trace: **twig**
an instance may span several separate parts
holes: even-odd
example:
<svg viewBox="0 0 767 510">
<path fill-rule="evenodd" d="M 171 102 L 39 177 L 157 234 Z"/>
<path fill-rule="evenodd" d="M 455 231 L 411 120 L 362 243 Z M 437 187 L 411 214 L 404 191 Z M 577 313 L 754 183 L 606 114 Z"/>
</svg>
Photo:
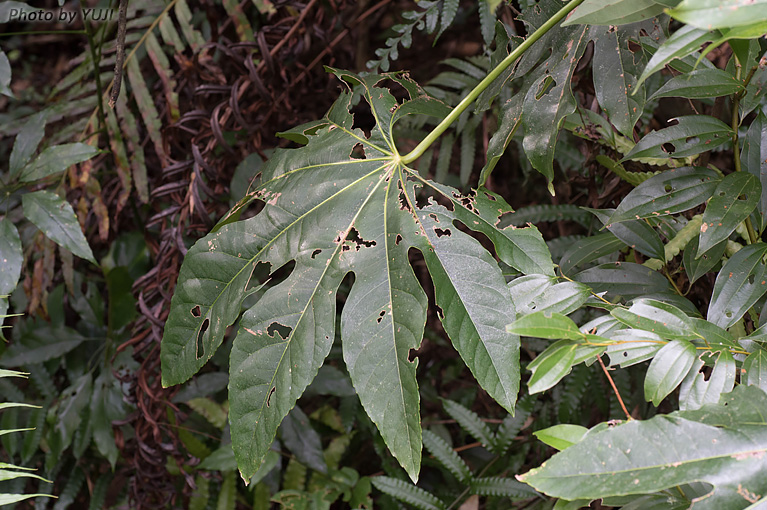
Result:
<svg viewBox="0 0 767 510">
<path fill-rule="evenodd" d="M 625 414 L 628 421 L 632 421 L 633 419 L 627 409 L 617 388 L 614 382 L 602 360 L 601 355 L 597 355 L 597 359 L 612 388 L 616 396 L 621 407 Z"/>
<path fill-rule="evenodd" d="M 116 41 L 116 58 L 114 74 L 114 79 L 109 102 L 109 106 L 114 109 L 120 92 L 125 56 L 125 43 L 127 19 L 127 8 L 128 0 L 119 0 L 118 21 L 118 29 Z"/>
</svg>

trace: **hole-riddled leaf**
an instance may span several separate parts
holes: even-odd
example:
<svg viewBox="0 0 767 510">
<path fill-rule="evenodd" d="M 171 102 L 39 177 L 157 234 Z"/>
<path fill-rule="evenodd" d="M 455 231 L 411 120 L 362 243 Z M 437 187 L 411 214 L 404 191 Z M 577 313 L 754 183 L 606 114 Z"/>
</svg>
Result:
<svg viewBox="0 0 767 510">
<path fill-rule="evenodd" d="M 722 328 L 728 328 L 735 324 L 746 312 L 767 290 L 767 264 L 764 259 L 767 255 L 767 244 L 760 242 L 745 247 L 732 256 L 723 266 L 716 279 L 707 316 L 708 321 Z"/>
<path fill-rule="evenodd" d="M 666 157 L 683 158 L 711 150 L 731 140 L 732 132 L 731 128 L 718 119 L 703 115 L 696 115 L 676 118 L 677 124 L 652 132 L 641 139 L 634 147 L 621 161 L 644 158 L 662 158 Z"/>
<path fill-rule="evenodd" d="M 484 389 L 511 413 L 519 387 L 519 338 L 504 328 L 516 318 L 508 288 L 495 258 L 464 228 L 483 234 L 493 243 L 498 259 L 520 271 L 554 275 L 545 241 L 535 228 L 500 228 L 500 217 L 512 210 L 500 197 L 484 190 L 463 195 L 456 190 L 427 180 L 401 162 L 391 128 L 398 118 L 411 114 L 444 116 L 451 110 L 404 76 L 397 74 L 363 76 L 332 70 L 364 98 L 376 123 L 368 134 L 356 128 L 350 111 L 352 91 L 343 93 L 322 120 L 296 128 L 285 134 L 306 147 L 276 151 L 270 160 L 253 171 L 261 173 L 250 194 L 236 206 L 237 214 L 255 199 L 265 203 L 261 213 L 241 222 L 230 216 L 189 250 L 181 269 L 162 343 L 163 385 L 186 381 L 215 353 L 227 329 L 237 318 L 257 263 L 267 263 L 273 272 L 293 261 L 295 265 L 287 279 L 266 290 L 257 303 L 244 313 L 231 351 L 229 392 L 232 443 L 241 474 L 248 480 L 270 448 L 278 426 L 317 373 L 335 340 L 336 292 L 342 281 L 352 272 L 353 281 L 341 315 L 342 352 L 353 384 L 362 404 L 395 457 L 415 481 L 421 465 L 421 433 L 418 388 L 410 353 L 419 346 L 425 326 L 427 299 L 408 260 L 409 249 L 421 251 L 430 273 L 441 321 L 454 346 Z M 395 81 L 407 91 L 411 99 L 398 103 L 389 90 L 378 86 L 383 79 Z M 210 327 L 199 335 L 203 355 L 197 359 L 197 333 L 207 320 Z M 439 197 L 439 201 L 417 197 L 422 190 Z"/>
<path fill-rule="evenodd" d="M 739 224 L 747 218 L 756 207 L 761 195 L 761 186 L 758 179 L 754 175 L 744 172 L 735 172 L 727 176 L 720 182 L 707 206 L 703 215 L 697 257 L 701 256 L 716 245 L 726 240 Z M 745 199 L 740 198 L 745 195 Z"/>
<path fill-rule="evenodd" d="M 710 169 L 699 167 L 685 167 L 666 171 L 647 180 L 632 190 L 621 202 L 607 222 L 608 225 L 614 223 L 629 220 L 669 215 L 690 209 L 702 203 L 712 196 L 720 180 L 717 174 Z"/>
</svg>

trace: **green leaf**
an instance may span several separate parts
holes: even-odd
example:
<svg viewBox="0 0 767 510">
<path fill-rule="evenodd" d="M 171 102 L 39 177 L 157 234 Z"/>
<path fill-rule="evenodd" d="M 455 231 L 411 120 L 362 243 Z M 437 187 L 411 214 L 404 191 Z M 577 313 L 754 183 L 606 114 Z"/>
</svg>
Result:
<svg viewBox="0 0 767 510">
<path fill-rule="evenodd" d="M 14 96 L 10 86 L 12 76 L 12 72 L 9 60 L 6 54 L 0 49 L 0 94 L 13 98 Z"/>
<path fill-rule="evenodd" d="M 627 246 L 637 250 L 650 257 L 663 260 L 665 257 L 664 245 L 657 232 L 644 220 L 630 220 L 622 222 L 605 225 L 607 229 Z M 607 223 L 610 217 L 614 212 L 614 209 L 597 209 L 585 208 L 596 216 L 603 224 Z"/>
<path fill-rule="evenodd" d="M 681 384 L 679 400 L 681 410 L 696 410 L 707 404 L 717 404 L 722 394 L 731 392 L 734 388 L 736 373 L 736 365 L 733 356 L 729 350 L 724 349 L 717 352 L 705 352 L 699 356 L 689 373 Z M 704 362 L 713 363 L 713 369 L 707 374 L 704 369 Z"/>
<path fill-rule="evenodd" d="M 680 384 L 690 370 L 696 358 L 696 350 L 694 345 L 687 340 L 677 339 L 667 344 L 658 351 L 651 362 L 646 375 L 644 385 L 645 398 L 656 406 Z"/>
<path fill-rule="evenodd" d="M 710 169 L 699 167 L 684 167 L 665 171 L 645 181 L 631 191 L 621 202 L 607 223 L 610 224 L 628 220 L 661 216 L 673 214 L 690 209 L 704 202 L 711 197 L 720 181 L 718 175 Z"/>
<path fill-rule="evenodd" d="M 698 251 L 704 253 L 718 244 L 726 240 L 739 224 L 748 218 L 756 206 L 761 194 L 761 186 L 759 181 L 754 175 L 744 172 L 736 172 L 726 176 L 717 187 L 703 214 Z"/>
<path fill-rule="evenodd" d="M 22 199 L 24 215 L 33 223 L 50 239 L 78 256 L 96 264 L 92 251 L 85 238 L 72 208 L 70 204 L 55 194 L 44 190 L 23 194 Z"/>
<path fill-rule="evenodd" d="M 93 429 L 93 439 L 97 449 L 110 463 L 114 468 L 120 452 L 116 446 L 112 422 L 121 419 L 128 412 L 122 398 L 121 383 L 114 378 L 111 371 L 104 371 L 94 380 L 91 408 L 91 418 Z"/>
<path fill-rule="evenodd" d="M 562 274 L 567 275 L 573 274 L 573 269 L 584 264 L 588 263 L 615 252 L 624 247 L 624 242 L 619 239 L 611 232 L 605 232 L 579 240 L 570 247 L 564 254 L 559 263 L 559 267 Z"/>
<path fill-rule="evenodd" d="M 743 143 L 743 148 L 741 154 L 741 160 L 743 168 L 758 179 L 761 185 L 761 195 L 759 201 L 758 209 L 760 214 L 760 225 L 758 225 L 758 230 L 763 230 L 767 224 L 767 116 L 764 111 L 759 111 L 749 127 Z"/>
<path fill-rule="evenodd" d="M 563 282 L 552 285 L 552 277 L 541 275 L 527 275 L 516 279 L 509 283 L 509 289 L 519 317 L 536 312 L 554 312 L 566 315 L 578 309 L 590 297 L 590 290 L 586 286 L 576 282 Z"/>
<path fill-rule="evenodd" d="M 29 117 L 16 138 L 14 144 L 11 154 L 9 164 L 9 169 L 11 177 L 16 177 L 22 170 L 36 150 L 45 133 L 45 129 L 47 112 L 43 111 Z"/>
<path fill-rule="evenodd" d="M 536 312 L 517 319 L 514 323 L 508 325 L 506 329 L 515 335 L 551 339 L 563 339 L 578 340 L 583 338 L 584 334 L 580 332 L 576 323 L 564 315 L 554 312 Z"/>
<path fill-rule="evenodd" d="M 611 296 L 620 296 L 627 299 L 647 294 L 669 291 L 670 287 L 668 280 L 659 273 L 639 264 L 627 262 L 614 262 L 600 265 L 583 271 L 575 275 L 573 279 L 586 285 L 596 292 L 606 292 Z"/>
<path fill-rule="evenodd" d="M 563 24 L 565 26 L 575 24 L 608 25 L 621 25 L 649 19 L 662 13 L 665 7 L 653 0 L 586 0 L 573 12 Z"/>
<path fill-rule="evenodd" d="M 706 152 L 725 143 L 729 142 L 732 138 L 732 129 L 726 124 L 716 118 L 704 115 L 681 116 L 668 122 L 676 121 L 676 124 L 651 133 L 643 137 L 621 161 L 644 158 L 682 158 Z"/>
<path fill-rule="evenodd" d="M 561 451 L 579 442 L 589 430 L 583 426 L 568 424 L 561 424 L 533 432 L 538 439 L 549 446 Z"/>
<path fill-rule="evenodd" d="M 81 344 L 85 339 L 74 330 L 64 327 L 54 327 L 48 324 L 33 323 L 32 327 L 20 334 L 20 338 L 7 349 L 0 358 L 0 366 L 7 367 L 14 367 L 40 363 L 56 358 L 61 357 Z"/>
<path fill-rule="evenodd" d="M 666 344 L 661 337 L 648 331 L 643 331 L 635 329 L 621 329 L 610 334 L 610 340 L 616 343 L 607 346 L 607 355 L 610 356 L 610 366 L 617 365 L 624 368 L 646 361 L 654 356 Z"/>
<path fill-rule="evenodd" d="M 741 510 L 767 492 L 767 482 L 763 475 L 765 456 L 767 452 L 767 428 L 762 411 L 767 403 L 767 396 L 757 388 L 740 386 L 732 393 L 724 395 L 718 404 L 704 406 L 700 411 L 682 411 L 641 421 L 636 420 L 590 433 L 580 442 L 548 459 L 542 467 L 532 470 L 517 478 L 550 496 L 593 500 L 605 497 L 652 493 L 690 483 L 701 482 L 713 485 L 711 492 L 695 501 L 695 507 L 705 510 Z M 686 447 L 658 448 L 659 437 L 674 441 L 689 437 L 694 447 Z"/>
<path fill-rule="evenodd" d="M 0 265 L 0 295 L 9 295 L 16 287 L 19 279 L 23 261 L 23 255 L 21 242 L 18 231 L 9 218 L 6 216 L 0 223 L 0 261 L 3 261 Z M 2 323 L 2 319 L 0 319 L 0 324 Z"/>
<path fill-rule="evenodd" d="M 384 476 L 371 477 L 372 484 L 379 490 L 389 495 L 398 500 L 416 507 L 421 510 L 445 510 L 445 505 L 440 500 L 428 492 L 404 481 Z"/>
<path fill-rule="evenodd" d="M 701 45 L 713 41 L 719 37 L 719 33 L 700 29 L 692 26 L 684 26 L 675 32 L 656 50 L 639 79 L 637 86 L 641 85 L 649 76 L 662 69 L 668 64 L 677 59 L 681 59 L 695 52 L 700 49 Z"/>
<path fill-rule="evenodd" d="M 723 241 L 709 249 L 706 253 L 701 253 L 698 247 L 699 239 L 697 235 L 685 248 L 683 254 L 683 263 L 690 283 L 693 283 L 710 271 L 722 260 L 726 247 L 726 241 Z"/>
<path fill-rule="evenodd" d="M 533 167 L 547 178 L 551 190 L 554 173 L 553 167 L 554 151 L 559 130 L 566 116 L 574 112 L 577 105 L 571 89 L 571 77 L 589 41 L 589 31 L 587 26 L 557 30 L 558 36 L 566 38 L 557 42 L 562 46 L 553 46 L 551 68 L 533 83 L 526 94 L 523 106 L 524 131 L 523 148 Z M 544 44 L 544 40 L 537 43 Z"/>
<path fill-rule="evenodd" d="M 610 314 L 623 323 L 632 328 L 653 332 L 664 338 L 671 339 L 699 339 L 700 335 L 695 333 L 692 324 L 692 320 L 683 312 L 674 306 L 663 302 L 651 299 L 636 299 L 628 309 L 622 308 L 614 308 Z"/>
<path fill-rule="evenodd" d="M 296 457 L 298 461 L 310 468 L 322 473 L 328 473 L 328 468 L 324 458 L 321 438 L 311 425 L 308 418 L 299 407 L 294 407 L 283 421 L 280 428 L 282 440 L 285 445 Z"/>
<path fill-rule="evenodd" d="M 498 261 L 475 239 L 462 231 L 463 226 L 488 235 L 502 261 L 554 274 L 538 231 L 499 228 L 500 217 L 507 205 L 485 190 L 465 197 L 455 189 L 428 181 L 401 163 L 392 134 L 393 121 L 407 114 L 433 114 L 435 100 L 400 74 L 360 76 L 332 70 L 362 95 L 377 122 L 368 136 L 356 127 L 350 111 L 353 92 L 343 93 L 321 122 L 302 134 L 309 142 L 301 149 L 279 150 L 262 166 L 250 197 L 265 203 L 262 212 L 247 220 L 229 223 L 197 242 L 188 252 L 182 266 L 161 349 L 163 385 L 183 383 L 204 365 L 221 343 L 227 328 L 237 319 L 257 264 L 266 264 L 272 272 L 292 262 L 287 279 L 271 287 L 243 316 L 231 350 L 229 394 L 232 442 L 242 476 L 249 478 L 269 449 L 279 424 L 318 372 L 335 339 L 336 290 L 350 272 L 355 276 L 341 316 L 341 344 L 349 375 L 364 407 L 392 452 L 414 481 L 420 468 L 421 438 L 416 365 L 408 356 L 422 340 L 428 301 L 407 258 L 411 248 L 422 252 L 432 279 L 444 329 L 480 384 L 505 408 L 512 412 L 519 385 L 519 339 L 504 329 L 516 316 Z M 386 79 L 400 83 L 413 100 L 399 103 L 388 90 L 377 85 Z M 421 187 L 449 202 L 451 209 L 430 200 L 415 200 Z M 527 247 L 535 246 L 539 254 L 532 258 Z"/>
<path fill-rule="evenodd" d="M 461 482 L 468 482 L 472 477 L 471 469 L 468 466 L 445 440 L 429 430 L 423 430 L 423 441 L 424 445 L 431 454 L 449 471 Z"/>
<path fill-rule="evenodd" d="M 667 11 L 669 15 L 689 25 L 708 30 L 720 28 L 728 28 L 754 24 L 767 21 L 767 0 L 684 0 L 675 8 Z"/>
<path fill-rule="evenodd" d="M 597 36 L 595 43 L 592 70 L 595 93 L 600 106 L 607 112 L 610 122 L 625 136 L 632 138 L 635 125 L 643 113 L 646 92 L 644 87 L 637 88 L 638 77 L 647 61 L 643 52 L 633 53 L 629 47 L 629 40 L 639 40 L 640 27 L 635 24 L 630 27 L 602 27 L 598 29 L 592 29 L 592 37 Z M 622 5 L 631 4 L 634 9 L 645 2 L 657 8 L 651 0 L 623 0 Z M 598 11 L 598 14 L 604 14 L 607 8 Z M 583 3 L 578 9 L 584 8 Z M 619 23 L 607 23 L 613 25 Z"/>
<path fill-rule="evenodd" d="M 575 352 L 578 345 L 570 340 L 560 340 L 551 345 L 535 358 L 527 367 L 532 373 L 528 383 L 529 393 L 534 394 L 549 389 L 555 385 L 572 370 L 572 366 L 574 362 Z"/>
<path fill-rule="evenodd" d="M 743 384 L 758 387 L 763 391 L 767 391 L 767 352 L 760 348 L 758 348 L 748 356 L 743 363 L 743 372 L 741 376 Z"/>
<path fill-rule="evenodd" d="M 767 265 L 764 260 L 767 255 L 767 244 L 759 242 L 743 248 L 730 258 L 718 273 L 708 310 L 707 320 L 720 327 L 726 329 L 735 324 L 758 300 L 767 290 Z"/>
<path fill-rule="evenodd" d="M 51 462 L 57 462 L 60 455 L 70 446 L 75 432 L 79 427 L 83 418 L 83 410 L 91 403 L 92 391 L 92 375 L 88 373 L 79 378 L 69 387 L 65 389 L 58 404 L 58 410 L 54 419 L 54 426 L 48 431 L 46 439 L 50 447 L 51 454 L 46 458 L 46 469 L 52 469 Z"/>
<path fill-rule="evenodd" d="M 53 497 L 55 496 L 39 493 L 32 494 L 0 494 L 0 506 L 7 505 L 27 500 L 28 499 L 40 497 Z"/>
<path fill-rule="evenodd" d="M 65 171 L 71 165 L 85 161 L 91 158 L 99 152 L 97 148 L 87 144 L 81 143 L 72 143 L 50 147 L 44 150 L 35 160 L 28 164 L 23 168 L 19 177 L 21 182 L 32 182 Z"/>
<path fill-rule="evenodd" d="M 650 99 L 655 99 L 669 97 L 679 97 L 691 99 L 699 99 L 726 96 L 738 93 L 744 90 L 743 84 L 728 72 L 718 69 L 699 69 L 694 71 L 673 77 L 652 95 Z"/>
</svg>

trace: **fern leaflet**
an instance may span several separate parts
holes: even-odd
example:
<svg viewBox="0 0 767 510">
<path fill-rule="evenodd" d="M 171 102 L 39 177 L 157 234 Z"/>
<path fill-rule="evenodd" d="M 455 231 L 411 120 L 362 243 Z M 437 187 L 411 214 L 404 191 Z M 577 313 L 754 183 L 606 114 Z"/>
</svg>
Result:
<svg viewBox="0 0 767 510">
<path fill-rule="evenodd" d="M 433 456 L 447 469 L 463 483 L 471 479 L 472 475 L 470 468 L 450 446 L 444 439 L 429 430 L 423 430 L 423 441 L 424 445 Z"/>
<path fill-rule="evenodd" d="M 422 510 L 445 510 L 445 506 L 443 502 L 431 494 L 420 488 L 405 481 L 385 476 L 372 478 L 373 485 L 379 490 L 402 502 L 412 505 Z"/>
</svg>

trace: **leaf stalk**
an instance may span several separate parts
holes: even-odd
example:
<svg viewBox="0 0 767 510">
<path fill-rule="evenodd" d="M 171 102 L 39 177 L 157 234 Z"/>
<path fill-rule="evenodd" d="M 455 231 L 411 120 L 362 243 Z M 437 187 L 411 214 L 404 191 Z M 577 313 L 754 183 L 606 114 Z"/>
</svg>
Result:
<svg viewBox="0 0 767 510">
<path fill-rule="evenodd" d="M 530 35 L 500 63 L 478 84 L 462 100 L 411 152 L 401 158 L 402 163 L 406 165 L 418 159 L 447 129 L 478 97 L 488 86 L 500 76 L 503 71 L 518 59 L 537 41 L 585 0 L 572 0 Z"/>
</svg>

